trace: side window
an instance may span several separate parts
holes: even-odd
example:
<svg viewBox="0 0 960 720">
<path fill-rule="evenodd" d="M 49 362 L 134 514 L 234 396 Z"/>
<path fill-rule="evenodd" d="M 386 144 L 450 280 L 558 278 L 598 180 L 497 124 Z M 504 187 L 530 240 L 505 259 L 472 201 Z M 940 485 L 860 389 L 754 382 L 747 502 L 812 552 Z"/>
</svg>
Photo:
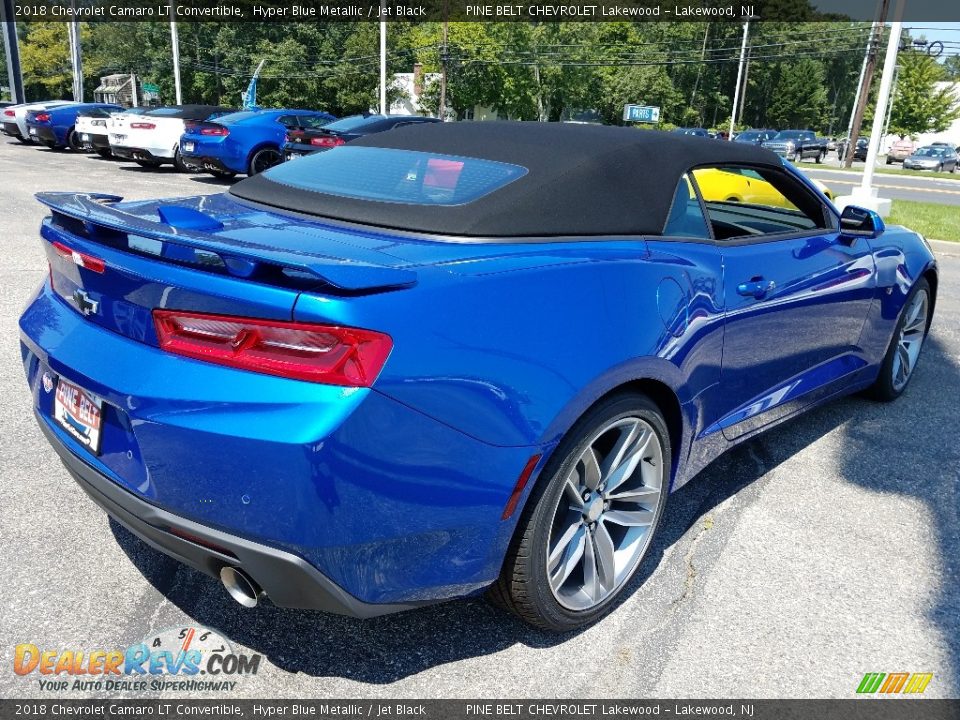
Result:
<svg viewBox="0 0 960 720">
<path fill-rule="evenodd" d="M 298 127 L 299 123 L 297 116 L 291 115 L 284 116 L 280 116 L 277 121 L 288 128 Z"/>
<path fill-rule="evenodd" d="M 680 180 L 676 189 L 669 216 L 665 225 L 663 233 L 664 236 L 710 239 L 710 233 L 701 206 L 689 177 L 686 173 Z"/>
<path fill-rule="evenodd" d="M 331 121 L 321 116 L 299 116 L 298 120 L 301 127 L 308 128 L 319 128 L 329 123 Z"/>
<path fill-rule="evenodd" d="M 710 168 L 698 168 L 692 173 L 706 207 L 707 216 L 716 239 L 721 240 L 803 232 L 827 227 L 827 216 L 819 199 L 798 180 L 785 172 L 775 169 L 726 166 Z"/>
</svg>

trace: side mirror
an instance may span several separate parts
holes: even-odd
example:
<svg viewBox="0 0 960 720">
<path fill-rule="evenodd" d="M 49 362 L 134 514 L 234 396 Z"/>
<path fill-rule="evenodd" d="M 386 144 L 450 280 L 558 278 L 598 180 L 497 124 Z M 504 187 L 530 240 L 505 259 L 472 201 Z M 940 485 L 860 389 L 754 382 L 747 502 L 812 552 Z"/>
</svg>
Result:
<svg viewBox="0 0 960 720">
<path fill-rule="evenodd" d="M 880 236 L 885 230 L 885 225 L 879 214 L 871 210 L 849 205 L 843 209 L 840 219 L 840 235 L 853 238 L 860 237 L 874 239 Z"/>
</svg>

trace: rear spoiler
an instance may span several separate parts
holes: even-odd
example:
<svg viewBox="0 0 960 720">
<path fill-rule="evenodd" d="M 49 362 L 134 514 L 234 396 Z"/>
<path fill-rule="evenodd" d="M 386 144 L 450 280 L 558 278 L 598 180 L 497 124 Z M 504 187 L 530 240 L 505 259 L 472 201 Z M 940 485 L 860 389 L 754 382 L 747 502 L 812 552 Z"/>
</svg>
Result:
<svg viewBox="0 0 960 720">
<path fill-rule="evenodd" d="M 257 266 L 264 263 L 315 277 L 319 281 L 340 291 L 359 293 L 405 288 L 417 284 L 417 274 L 411 270 L 292 251 L 284 251 L 203 231 L 214 231 L 223 228 L 219 221 L 198 211 L 172 205 L 158 207 L 158 216 L 162 221 L 152 221 L 114 207 L 123 197 L 113 195 L 93 193 L 43 192 L 36 195 L 37 200 L 55 212 L 85 223 L 168 243 L 175 246 L 214 253 L 222 258 L 230 273 L 240 277 L 250 276 Z"/>
</svg>

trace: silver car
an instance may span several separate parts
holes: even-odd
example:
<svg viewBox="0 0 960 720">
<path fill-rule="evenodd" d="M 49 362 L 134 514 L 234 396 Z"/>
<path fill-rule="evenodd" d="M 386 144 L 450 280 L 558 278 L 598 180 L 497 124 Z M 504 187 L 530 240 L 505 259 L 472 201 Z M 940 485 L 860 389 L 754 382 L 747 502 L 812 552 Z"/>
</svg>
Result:
<svg viewBox="0 0 960 720">
<path fill-rule="evenodd" d="M 932 170 L 938 172 L 948 171 L 952 173 L 956 172 L 958 161 L 958 154 L 954 149 L 948 146 L 936 146 L 932 145 L 919 148 L 902 162 L 905 169 L 926 170 Z"/>
<path fill-rule="evenodd" d="M 26 118 L 29 111 L 42 110 L 68 105 L 77 104 L 73 101 L 52 100 L 35 103 L 28 103 L 10 106 L 2 110 L 2 133 L 15 138 L 26 144 L 32 144 L 36 141 L 30 136 Z"/>
</svg>

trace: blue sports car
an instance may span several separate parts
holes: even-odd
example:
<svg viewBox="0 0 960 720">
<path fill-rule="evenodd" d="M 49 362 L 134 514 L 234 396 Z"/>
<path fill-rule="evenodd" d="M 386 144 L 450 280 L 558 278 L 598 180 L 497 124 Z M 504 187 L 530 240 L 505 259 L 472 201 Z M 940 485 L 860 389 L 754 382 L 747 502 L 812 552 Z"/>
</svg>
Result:
<svg viewBox="0 0 960 720">
<path fill-rule="evenodd" d="M 220 195 L 130 202 L 104 194 L 43 193 L 37 197 L 52 210 L 40 229 L 50 272 L 20 318 L 22 357 L 40 427 L 77 482 L 107 513 L 159 550 L 221 580 L 232 597 L 249 607 L 266 595 L 278 606 L 319 609 L 365 617 L 487 591 L 494 600 L 537 626 L 561 631 L 593 621 L 610 609 L 638 569 L 667 506 L 668 496 L 729 447 L 824 401 L 858 390 L 891 401 L 907 389 L 933 314 L 938 267 L 923 237 L 853 206 L 839 213 L 817 187 L 770 152 L 755 146 L 610 127 L 529 123 L 443 123 L 384 132 L 257 174 Z M 697 177 L 720 169 L 770 186 L 749 203 L 706 200 Z"/>
<path fill-rule="evenodd" d="M 270 109 L 241 111 L 220 117 L 213 121 L 198 123 L 182 135 L 180 142 L 180 154 L 186 164 L 198 167 L 218 177 L 231 177 L 237 174 L 255 175 L 283 161 L 282 149 L 286 140 L 287 132 L 293 129 L 321 127 L 336 118 L 323 111 L 288 109 Z"/>
<path fill-rule="evenodd" d="M 76 120 L 81 111 L 102 110 L 109 112 L 124 111 L 122 106 L 104 103 L 72 103 L 39 110 L 32 110 L 27 113 L 26 122 L 30 138 L 39 142 L 52 149 L 62 149 L 67 148 L 78 151 L 83 149 L 83 144 L 75 130 Z"/>
</svg>

